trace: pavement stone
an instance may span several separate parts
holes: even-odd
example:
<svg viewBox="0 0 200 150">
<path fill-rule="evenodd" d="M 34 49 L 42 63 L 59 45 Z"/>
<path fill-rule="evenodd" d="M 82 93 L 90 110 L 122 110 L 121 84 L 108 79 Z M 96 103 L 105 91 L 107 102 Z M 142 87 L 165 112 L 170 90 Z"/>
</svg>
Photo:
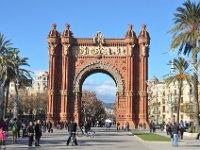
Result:
<svg viewBox="0 0 200 150">
<path fill-rule="evenodd" d="M 71 143 L 68 147 L 66 144 L 66 141 L 68 137 L 67 130 L 63 129 L 64 130 L 60 130 L 54 129 L 54 133 L 43 133 L 40 145 L 42 146 L 36 147 L 32 147 L 32 149 L 37 150 L 60 150 L 64 149 L 85 150 L 113 150 L 111 149 L 118 150 L 171 150 L 175 149 L 188 150 L 199 150 L 200 146 L 200 141 L 192 138 L 186 137 L 179 143 L 179 147 L 173 147 L 171 146 L 171 142 L 147 142 L 140 139 L 136 136 L 134 136 L 130 133 L 134 132 L 138 132 L 138 130 L 127 131 L 129 132 L 122 131 L 118 131 L 114 128 L 109 129 L 105 128 L 94 128 L 92 129 L 96 132 L 94 137 L 87 137 L 85 136 L 81 137 L 77 137 L 78 142 L 79 146 L 72 146 Z M 15 144 L 11 143 L 11 138 L 10 136 L 7 140 L 6 150 L 19 150 L 28 149 L 28 138 L 19 138 Z M 165 132 L 159 131 L 155 133 L 165 136 L 167 136 Z M 145 130 L 146 133 L 149 130 Z"/>
</svg>

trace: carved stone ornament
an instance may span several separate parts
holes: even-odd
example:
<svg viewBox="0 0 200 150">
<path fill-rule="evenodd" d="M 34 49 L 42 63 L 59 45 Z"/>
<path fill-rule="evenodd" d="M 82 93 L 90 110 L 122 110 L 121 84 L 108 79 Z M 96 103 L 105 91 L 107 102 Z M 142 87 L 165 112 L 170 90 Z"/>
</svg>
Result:
<svg viewBox="0 0 200 150">
<path fill-rule="evenodd" d="M 129 50 L 130 48 L 129 52 L 129 55 L 132 56 L 133 56 L 133 49 L 135 46 L 135 44 L 131 45 L 129 45 Z"/>
<path fill-rule="evenodd" d="M 142 51 L 142 56 L 146 57 L 147 56 L 148 58 L 149 52 L 149 45 L 147 44 L 143 44 L 141 45 Z"/>
<path fill-rule="evenodd" d="M 64 44 L 64 55 L 68 55 L 70 44 Z"/>
<path fill-rule="evenodd" d="M 49 55 L 54 55 L 55 53 L 55 49 L 57 46 L 57 44 L 52 43 L 48 45 L 49 47 Z"/>
<path fill-rule="evenodd" d="M 81 56 L 86 55 L 84 56 L 88 55 L 92 56 L 96 55 L 100 55 L 115 56 L 126 56 L 126 51 L 125 47 L 119 47 L 121 46 L 115 47 L 106 47 L 92 46 L 86 47 L 88 46 L 73 46 L 71 50 L 72 50 L 73 57 L 74 56 Z"/>
</svg>

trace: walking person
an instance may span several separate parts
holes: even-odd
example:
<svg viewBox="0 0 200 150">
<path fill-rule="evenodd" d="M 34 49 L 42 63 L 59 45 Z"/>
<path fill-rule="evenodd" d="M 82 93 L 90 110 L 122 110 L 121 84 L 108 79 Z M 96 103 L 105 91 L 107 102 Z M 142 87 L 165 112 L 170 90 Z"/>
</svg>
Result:
<svg viewBox="0 0 200 150">
<path fill-rule="evenodd" d="M 179 127 L 180 131 L 180 135 L 181 139 L 183 139 L 183 135 L 185 131 L 185 130 L 184 126 L 180 124 L 180 129 Z"/>
<path fill-rule="evenodd" d="M 17 135 L 17 125 L 16 118 L 14 118 L 12 125 L 12 142 L 15 143 L 16 143 Z"/>
<path fill-rule="evenodd" d="M 0 127 L 0 148 L 1 150 L 1 146 L 4 150 L 6 148 L 5 144 L 6 138 L 6 134 L 4 130 L 3 131 L 3 127 Z"/>
<path fill-rule="evenodd" d="M 22 122 L 22 126 L 21 124 L 22 130 L 22 138 L 24 138 L 25 137 L 26 129 L 27 128 L 25 122 Z"/>
<path fill-rule="evenodd" d="M 153 133 L 157 132 L 156 131 L 156 129 L 154 121 L 152 125 Z"/>
<path fill-rule="evenodd" d="M 20 135 L 21 125 L 21 121 L 19 120 L 17 120 L 16 124 L 17 122 L 17 134 L 18 138 L 22 137 Z"/>
<path fill-rule="evenodd" d="M 37 122 L 35 126 L 35 146 L 40 146 L 40 139 L 42 135 L 42 129 L 40 120 L 37 120 Z"/>
<path fill-rule="evenodd" d="M 166 127 L 166 132 L 168 136 L 169 134 L 169 126 L 170 126 L 167 122 Z"/>
<path fill-rule="evenodd" d="M 153 122 L 151 121 L 149 125 L 150 133 L 152 133 L 153 127 Z"/>
<path fill-rule="evenodd" d="M 52 129 L 52 123 L 49 121 L 48 120 L 47 127 L 48 133 L 50 133 Z"/>
<path fill-rule="evenodd" d="M 117 130 L 120 130 L 120 124 L 121 123 L 117 122 Z"/>
<path fill-rule="evenodd" d="M 178 134 L 180 130 L 178 124 L 176 124 L 176 121 L 172 127 L 173 138 L 172 142 L 172 146 L 178 147 Z"/>
<path fill-rule="evenodd" d="M 125 124 L 125 131 L 129 131 L 129 123 L 128 120 Z"/>
<path fill-rule="evenodd" d="M 68 127 L 69 136 L 66 145 L 67 143 L 67 147 L 68 146 L 71 140 L 72 137 L 73 139 L 73 141 L 75 145 L 78 145 L 76 137 L 77 127 L 77 123 L 73 121 L 75 120 L 72 119 L 69 124 Z"/>
<path fill-rule="evenodd" d="M 168 132 L 171 139 L 173 140 L 173 136 L 172 127 L 173 126 L 172 123 L 170 123 L 168 128 Z"/>
<path fill-rule="evenodd" d="M 28 143 L 29 148 L 31 148 L 33 143 L 34 137 L 34 129 L 33 124 L 34 123 L 30 122 L 28 128 L 27 127 L 28 136 L 28 140 L 29 138 Z"/>
<path fill-rule="evenodd" d="M 64 124 L 66 131 L 68 128 L 68 124 L 66 120 Z"/>
</svg>

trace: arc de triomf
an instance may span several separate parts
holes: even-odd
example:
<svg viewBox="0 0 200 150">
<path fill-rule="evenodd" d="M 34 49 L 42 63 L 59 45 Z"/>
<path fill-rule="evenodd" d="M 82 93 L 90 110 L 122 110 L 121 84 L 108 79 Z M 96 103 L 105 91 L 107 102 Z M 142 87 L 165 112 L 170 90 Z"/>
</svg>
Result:
<svg viewBox="0 0 200 150">
<path fill-rule="evenodd" d="M 74 117 L 76 122 L 80 124 L 81 108 L 81 98 L 82 86 L 85 79 L 90 75 L 97 72 L 107 73 L 115 81 L 117 90 L 116 95 L 116 120 L 122 126 L 128 121 L 131 129 L 141 125 L 147 125 L 148 121 L 147 110 L 147 93 L 146 91 L 147 87 L 146 82 L 148 78 L 148 62 L 150 39 L 149 33 L 146 30 L 146 25 L 142 25 L 142 29 L 137 37 L 130 24 L 124 38 L 104 38 L 101 32 L 97 32 L 95 37 L 87 38 L 75 38 L 72 31 L 70 29 L 70 25 L 66 23 L 66 29 L 61 33 L 57 31 L 55 23 L 48 35 L 49 71 L 48 100 L 47 119 L 53 122 L 58 121 L 69 121 L 70 117 Z"/>
</svg>

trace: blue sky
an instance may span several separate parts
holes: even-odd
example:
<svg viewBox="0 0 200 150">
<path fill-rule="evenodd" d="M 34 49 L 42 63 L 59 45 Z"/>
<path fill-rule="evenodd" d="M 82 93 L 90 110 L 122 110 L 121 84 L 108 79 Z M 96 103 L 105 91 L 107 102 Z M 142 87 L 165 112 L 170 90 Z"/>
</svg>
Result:
<svg viewBox="0 0 200 150">
<path fill-rule="evenodd" d="M 56 23 L 58 31 L 61 32 L 65 29 L 65 24 L 69 23 L 74 34 L 74 37 L 92 37 L 97 31 L 101 31 L 105 38 L 110 37 L 116 38 L 121 37 L 123 38 L 128 28 L 128 24 L 134 24 L 133 29 L 137 35 L 141 30 L 141 24 L 147 24 L 147 29 L 151 36 L 151 40 L 149 62 L 149 79 L 155 74 L 161 80 L 163 75 L 169 72 L 169 68 L 167 65 L 168 61 L 174 57 L 165 52 L 169 51 L 172 36 L 168 32 L 173 26 L 173 15 L 176 11 L 177 7 L 181 6 L 184 1 L 180 0 L 111 0 L 55 0 L 6 0 L 1 2 L 1 12 L 2 12 L 0 24 L 0 32 L 13 42 L 13 46 L 21 49 L 21 55 L 29 58 L 30 69 L 35 71 L 38 70 L 48 70 L 48 53 L 47 36 L 52 27 L 52 23 Z M 87 78 L 85 82 L 86 86 L 90 84 L 99 78 L 99 75 Z M 107 85 L 103 83 L 108 83 L 112 79 L 107 76 L 101 83 Z M 101 73 L 100 78 L 104 77 Z"/>
</svg>

